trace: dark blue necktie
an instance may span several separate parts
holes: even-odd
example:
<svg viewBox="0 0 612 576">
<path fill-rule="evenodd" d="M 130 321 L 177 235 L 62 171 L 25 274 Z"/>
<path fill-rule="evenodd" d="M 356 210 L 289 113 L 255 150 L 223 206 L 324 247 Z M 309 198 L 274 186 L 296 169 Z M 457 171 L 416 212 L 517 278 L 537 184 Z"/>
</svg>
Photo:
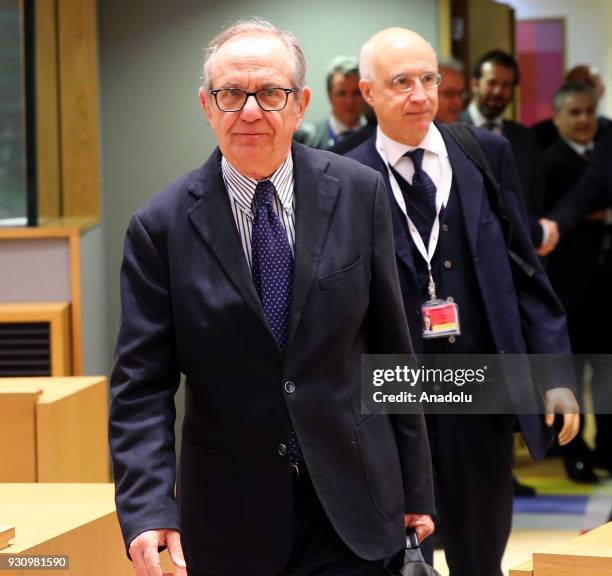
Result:
<svg viewBox="0 0 612 576">
<path fill-rule="evenodd" d="M 273 206 L 275 188 L 271 181 L 265 180 L 257 183 L 254 199 L 255 214 L 252 230 L 252 274 L 255 286 L 261 301 L 266 318 L 279 348 L 285 350 L 288 328 L 288 318 L 293 282 L 293 258 L 286 232 Z"/>
<path fill-rule="evenodd" d="M 414 174 L 412 182 L 412 187 L 416 193 L 419 193 L 433 209 L 435 215 L 436 203 L 436 187 L 435 185 L 429 176 L 422 168 L 422 162 L 424 153 L 423 149 L 419 148 L 408 152 L 404 155 L 411 159 L 414 167 Z"/>
<path fill-rule="evenodd" d="M 270 180 L 264 180 L 257 183 L 254 199 L 255 207 L 255 216 L 252 229 L 252 275 L 268 322 L 278 346 L 281 350 L 285 350 L 288 328 L 288 318 L 293 282 L 293 258 L 286 231 L 272 205 L 276 189 Z M 296 433 L 292 427 L 287 445 L 287 453 L 290 463 L 295 464 L 304 460 Z"/>
</svg>

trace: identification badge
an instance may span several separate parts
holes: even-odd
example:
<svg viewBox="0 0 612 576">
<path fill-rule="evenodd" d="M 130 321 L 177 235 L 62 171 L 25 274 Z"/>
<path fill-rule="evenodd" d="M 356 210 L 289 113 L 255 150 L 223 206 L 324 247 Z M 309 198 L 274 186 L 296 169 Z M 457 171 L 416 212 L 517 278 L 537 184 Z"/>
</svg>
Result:
<svg viewBox="0 0 612 576">
<path fill-rule="evenodd" d="M 435 300 L 426 302 L 422 307 L 423 332 L 422 334 L 423 338 L 433 338 L 444 337 L 452 335 L 460 335 L 460 329 L 458 305 L 450 299 L 448 300 Z"/>
</svg>

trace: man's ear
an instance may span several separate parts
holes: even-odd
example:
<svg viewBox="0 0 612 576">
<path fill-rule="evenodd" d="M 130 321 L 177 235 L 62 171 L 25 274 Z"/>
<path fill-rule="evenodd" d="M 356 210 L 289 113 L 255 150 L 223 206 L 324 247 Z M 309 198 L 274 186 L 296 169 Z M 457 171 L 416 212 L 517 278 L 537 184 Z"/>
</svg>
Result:
<svg viewBox="0 0 612 576">
<path fill-rule="evenodd" d="M 307 108 L 311 100 L 312 92 L 310 87 L 306 86 L 299 92 L 298 112 L 297 117 L 298 123 L 298 127 L 302 122 Z"/>
<path fill-rule="evenodd" d="M 200 87 L 199 92 L 199 97 L 202 108 L 204 112 L 207 117 L 209 124 L 211 121 L 212 112 L 211 107 L 211 95 L 203 88 L 205 87 Z"/>
<path fill-rule="evenodd" d="M 359 83 L 359 87 L 364 100 L 372 107 L 374 107 L 373 102 L 371 82 L 366 80 L 360 79 Z"/>
</svg>

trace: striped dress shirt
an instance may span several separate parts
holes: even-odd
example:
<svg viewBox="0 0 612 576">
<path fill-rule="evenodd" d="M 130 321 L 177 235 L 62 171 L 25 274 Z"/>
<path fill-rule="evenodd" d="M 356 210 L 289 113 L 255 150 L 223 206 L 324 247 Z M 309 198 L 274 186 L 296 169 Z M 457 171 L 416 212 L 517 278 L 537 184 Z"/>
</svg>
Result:
<svg viewBox="0 0 612 576">
<path fill-rule="evenodd" d="M 255 214 L 254 198 L 257 180 L 243 176 L 222 156 L 222 174 L 230 199 L 231 208 L 242 243 L 243 249 L 250 269 L 252 269 L 252 259 L 251 242 L 253 221 Z M 289 244 L 293 254 L 295 243 L 295 205 L 293 163 L 290 153 L 284 163 L 268 178 L 273 184 L 276 190 L 273 203 L 274 209 L 287 233 Z"/>
</svg>

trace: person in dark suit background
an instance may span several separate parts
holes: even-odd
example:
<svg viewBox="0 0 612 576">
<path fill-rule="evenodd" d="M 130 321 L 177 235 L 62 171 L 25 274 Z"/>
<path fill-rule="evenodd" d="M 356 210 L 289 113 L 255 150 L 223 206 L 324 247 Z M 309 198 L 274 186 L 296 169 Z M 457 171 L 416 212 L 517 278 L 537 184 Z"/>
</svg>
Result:
<svg viewBox="0 0 612 576">
<path fill-rule="evenodd" d="M 474 66 L 471 79 L 472 100 L 461 116 L 459 121 L 489 130 L 508 139 L 511 145 L 523 196 L 529 217 L 530 230 L 535 248 L 552 248 L 558 240 L 558 232 L 553 222 L 540 218 L 542 206 L 542 183 L 540 149 L 535 135 L 532 130 L 518 123 L 504 118 L 504 113 L 514 99 L 515 89 L 521 80 L 518 65 L 512 55 L 500 50 L 493 50 L 481 56 Z"/>
<path fill-rule="evenodd" d="M 295 135 L 295 139 L 299 142 L 314 148 L 323 149 L 329 149 L 346 139 L 351 137 L 367 124 L 364 114 L 364 103 L 359 88 L 359 78 L 358 61 L 356 57 L 337 56 L 330 64 L 326 79 L 327 94 L 331 107 L 331 113 L 329 117 L 316 123 L 305 122 L 298 130 Z"/>
<path fill-rule="evenodd" d="M 451 58 L 439 61 L 439 72 L 442 77 L 438 92 L 439 104 L 435 120 L 442 123 L 451 123 L 459 121 L 460 116 L 464 109 L 466 102 L 466 82 L 465 71 L 462 63 L 454 59 Z"/>
<path fill-rule="evenodd" d="M 606 252 L 610 230 L 603 220 L 595 218 L 596 214 L 591 214 L 578 223 L 575 228 L 562 235 L 559 243 L 547 260 L 547 269 L 552 285 L 566 309 L 572 350 L 577 356 L 577 371 L 580 390 L 586 363 L 592 367 L 592 388 L 595 399 L 599 390 L 610 384 L 605 364 L 597 355 L 611 352 L 608 326 L 612 325 L 612 316 L 608 307 L 603 307 L 594 314 L 589 313 L 598 294 L 612 294 L 612 262 Z M 559 137 L 543 153 L 545 194 L 544 209 L 548 212 L 576 185 L 587 168 L 589 156 L 593 153 L 594 141 L 597 128 L 597 96 L 592 87 L 582 83 L 567 83 L 559 89 L 553 99 L 554 121 Z M 599 480 L 593 470 L 594 463 L 605 464 L 612 472 L 612 438 L 608 414 L 597 414 L 596 455 L 592 454 L 581 434 L 561 449 L 567 474 L 572 480 L 583 483 L 595 483 Z"/>
<path fill-rule="evenodd" d="M 476 134 L 495 171 L 519 252 L 535 272 L 529 277 L 513 269 L 498 216 L 490 204 L 481 173 L 447 133 L 443 126 L 432 123 L 438 106 L 437 88 L 440 80 L 434 49 L 414 31 L 392 27 L 373 36 L 362 48 L 360 61 L 361 87 L 365 100 L 374 108 L 379 122 L 377 132 L 371 139 L 347 154 L 384 175 L 391 201 L 396 253 L 406 315 L 417 354 L 482 354 L 569 353 L 565 316 L 532 247 L 509 144 L 497 135 L 477 129 Z M 448 564 L 452 576 L 501 576 L 501 560 L 510 531 L 512 508 L 512 454 L 514 426 L 518 423 L 533 456 L 543 457 L 552 434 L 538 415 L 427 415 L 434 470 L 437 511 Z M 423 320 L 433 281 L 438 299 L 452 298 L 459 308 L 462 333 L 436 339 L 424 338 L 425 325 Z M 565 408 L 560 440 L 564 444 L 576 435 L 579 418 L 574 396 L 563 380 L 544 390 L 548 427 L 552 425 L 554 412 Z M 530 396 L 530 377 L 507 382 L 500 392 L 512 398 Z M 418 244 L 429 245 L 436 246 L 432 254 Z"/>
<path fill-rule="evenodd" d="M 598 104 L 601 101 L 605 92 L 605 86 L 596 67 L 580 64 L 570 69 L 565 76 L 565 83 L 584 83 L 590 86 L 595 92 Z M 553 118 L 550 118 L 537 123 L 532 127 L 538 139 L 541 149 L 544 150 L 557 141 L 559 137 L 559 133 Z M 612 120 L 600 114 L 597 118 L 597 128 L 594 140 L 599 140 L 610 130 L 612 130 Z"/>
<path fill-rule="evenodd" d="M 304 84 L 305 62 L 298 40 L 264 20 L 252 19 L 229 27 L 209 43 L 200 101 L 219 145 L 203 166 L 175 181 L 133 215 L 126 236 L 121 276 L 122 313 L 112 377 L 109 435 L 115 475 L 117 509 L 126 545 L 138 576 L 162 575 L 157 550 L 166 545 L 180 575 L 280 575 L 379 576 L 384 561 L 405 547 L 405 527 L 413 527 L 422 540 L 432 531 L 433 494 L 430 456 L 423 415 L 361 414 L 360 359 L 364 353 L 410 353 L 412 349 L 397 276 L 388 199 L 381 175 L 346 158 L 302 146 L 291 140 L 311 97 Z M 179 473 L 175 464 L 173 399 L 182 372 L 186 377 L 186 407 Z"/>
</svg>

